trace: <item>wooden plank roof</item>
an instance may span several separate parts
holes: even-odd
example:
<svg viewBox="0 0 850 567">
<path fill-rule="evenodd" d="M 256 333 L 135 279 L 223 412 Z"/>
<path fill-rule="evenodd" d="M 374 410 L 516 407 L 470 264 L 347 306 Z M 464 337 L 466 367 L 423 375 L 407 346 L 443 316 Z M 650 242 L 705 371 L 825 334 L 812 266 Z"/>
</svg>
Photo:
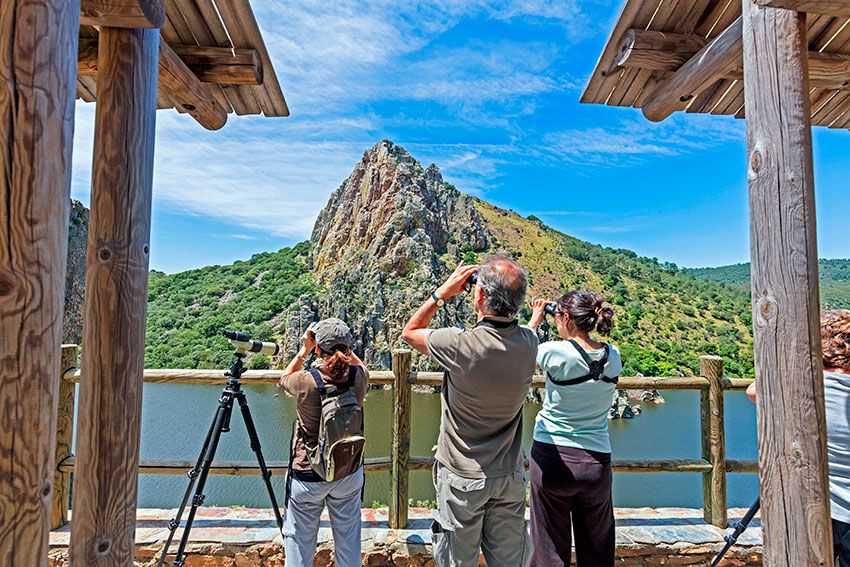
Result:
<svg viewBox="0 0 850 567">
<path fill-rule="evenodd" d="M 205 80 L 203 84 L 215 100 L 226 112 L 241 115 L 260 114 L 270 117 L 289 116 L 289 110 L 265 44 L 248 0 L 165 0 L 167 19 L 160 31 L 162 39 L 172 47 L 190 46 L 228 48 L 236 55 L 236 50 L 243 49 L 255 50 L 259 60 L 261 84 L 222 84 Z M 77 75 L 77 98 L 93 103 L 96 98 L 96 75 Z M 162 109 L 174 108 L 183 113 L 189 112 L 173 101 L 168 92 L 160 85 L 158 100 L 158 107 Z M 81 47 L 84 39 L 97 39 L 97 29 L 90 25 L 80 25 Z"/>
<path fill-rule="evenodd" d="M 580 102 L 642 108 L 670 78 L 676 69 L 661 69 L 617 64 L 623 54 L 618 53 L 631 30 L 645 30 L 683 35 L 673 37 L 696 36 L 704 42 L 717 37 L 741 16 L 741 0 L 627 0 L 581 98 Z M 741 119 L 745 115 L 742 70 L 738 68 L 728 73 L 726 77 L 711 83 L 687 102 L 686 112 L 731 115 Z M 848 17 L 809 14 L 807 22 L 810 53 L 832 55 L 850 70 L 850 21 Z M 815 81 L 815 65 L 809 73 L 813 83 L 810 91 L 812 124 L 836 128 L 850 128 L 850 82 L 838 85 L 843 88 L 829 88 L 832 81 Z M 662 66 L 646 63 L 651 67 Z"/>
</svg>

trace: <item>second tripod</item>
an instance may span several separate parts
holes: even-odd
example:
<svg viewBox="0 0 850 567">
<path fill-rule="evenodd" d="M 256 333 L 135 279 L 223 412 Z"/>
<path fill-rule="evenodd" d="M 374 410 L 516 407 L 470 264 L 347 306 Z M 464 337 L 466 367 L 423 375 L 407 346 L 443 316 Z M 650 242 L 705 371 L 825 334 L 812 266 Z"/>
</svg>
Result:
<svg viewBox="0 0 850 567">
<path fill-rule="evenodd" d="M 185 549 L 188 542 L 190 532 L 197 510 L 204 502 L 204 489 L 217 448 L 222 433 L 230 431 L 230 423 L 234 402 L 237 401 L 248 433 L 251 448 L 257 458 L 263 480 L 269 495 L 278 528 L 282 530 L 283 522 L 271 482 L 271 474 L 266 465 L 257 433 L 244 392 L 241 388 L 241 377 L 245 370 L 243 362 L 246 355 L 238 341 L 231 340 L 237 347 L 232 364 L 226 374 L 227 382 L 220 398 L 213 422 L 207 434 L 196 464 L 187 474 L 190 480 L 176 516 L 169 524 L 170 533 L 164 546 L 158 565 L 162 566 L 191 495 L 191 505 L 172 567 L 183 567 Z"/>
</svg>

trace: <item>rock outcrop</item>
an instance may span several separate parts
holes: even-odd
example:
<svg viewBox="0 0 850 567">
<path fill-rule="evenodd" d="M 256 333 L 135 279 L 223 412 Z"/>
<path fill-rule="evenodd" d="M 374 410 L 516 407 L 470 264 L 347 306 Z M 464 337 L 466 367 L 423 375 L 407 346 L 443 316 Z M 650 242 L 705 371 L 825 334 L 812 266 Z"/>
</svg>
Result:
<svg viewBox="0 0 850 567">
<path fill-rule="evenodd" d="M 80 344 L 82 339 L 83 317 L 83 305 L 85 282 L 85 272 L 87 239 L 89 212 L 79 201 L 72 200 L 70 209 L 67 264 L 62 342 Z"/>
<path fill-rule="evenodd" d="M 349 177 L 331 196 L 327 206 L 319 215 L 312 234 L 313 269 L 318 281 L 328 293 L 317 301 L 317 312 L 321 317 L 338 316 L 348 321 L 368 362 L 389 368 L 391 349 L 401 346 L 400 333 L 407 318 L 462 258 L 471 259 L 488 248 L 488 236 L 485 225 L 472 200 L 444 181 L 436 164 L 424 168 L 404 149 L 388 141 L 382 141 L 366 152 Z M 438 324 L 442 326 L 471 321 L 472 313 L 467 301 L 460 298 L 438 313 Z"/>
</svg>

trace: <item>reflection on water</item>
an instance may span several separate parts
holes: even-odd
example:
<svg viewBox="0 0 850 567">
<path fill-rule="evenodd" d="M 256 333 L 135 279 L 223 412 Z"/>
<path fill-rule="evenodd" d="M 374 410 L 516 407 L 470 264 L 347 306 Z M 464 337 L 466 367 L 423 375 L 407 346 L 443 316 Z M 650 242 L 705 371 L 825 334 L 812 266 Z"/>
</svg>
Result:
<svg viewBox="0 0 850 567">
<path fill-rule="evenodd" d="M 195 459 L 214 413 L 222 386 L 179 384 L 144 384 L 141 455 L 143 459 Z M 641 403 L 644 411 L 637 419 L 610 422 L 614 459 L 645 459 L 700 458 L 699 395 L 697 391 L 665 391 L 666 404 Z M 696 473 L 659 473 L 655 474 L 616 474 L 614 482 L 614 502 L 618 507 L 669 506 L 701 507 L 702 495 L 701 475 Z M 288 446 L 294 414 L 294 402 L 278 394 L 274 386 L 246 387 L 249 405 L 259 432 L 264 455 L 268 461 L 285 461 L 288 457 Z M 726 436 L 727 456 L 731 459 L 756 459 L 755 410 L 742 392 L 726 392 Z M 266 508 L 269 500 L 259 477 L 210 476 L 205 505 L 237 505 Z M 369 391 L 366 403 L 367 457 L 389 456 L 390 443 L 391 391 Z M 437 438 L 440 400 L 438 395 L 413 393 L 411 455 L 430 455 Z M 187 482 L 186 475 L 141 475 L 139 485 L 139 507 L 177 507 Z M 223 435 L 217 454 L 219 460 L 254 460 L 238 408 L 234 413 L 230 432 Z M 757 493 L 757 475 L 732 474 L 728 476 L 730 506 L 748 507 Z M 365 504 L 388 501 L 389 473 L 367 474 Z M 413 500 L 432 500 L 434 496 L 429 472 L 411 472 L 410 495 Z M 527 405 L 524 412 L 524 433 L 526 449 L 530 446 L 533 421 L 539 406 Z M 283 477 L 273 477 L 273 484 L 281 495 L 283 490 Z"/>
</svg>

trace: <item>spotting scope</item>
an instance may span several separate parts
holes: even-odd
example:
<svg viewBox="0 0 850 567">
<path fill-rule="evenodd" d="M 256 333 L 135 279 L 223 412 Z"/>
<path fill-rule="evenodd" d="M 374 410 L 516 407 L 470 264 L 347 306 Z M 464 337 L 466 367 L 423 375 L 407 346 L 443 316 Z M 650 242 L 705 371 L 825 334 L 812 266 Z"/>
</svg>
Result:
<svg viewBox="0 0 850 567">
<path fill-rule="evenodd" d="M 226 330 L 221 333 L 225 338 L 229 339 L 231 343 L 238 351 L 264 354 L 270 356 L 276 356 L 279 352 L 279 344 L 272 342 L 265 342 L 252 339 L 244 332 Z"/>
</svg>

